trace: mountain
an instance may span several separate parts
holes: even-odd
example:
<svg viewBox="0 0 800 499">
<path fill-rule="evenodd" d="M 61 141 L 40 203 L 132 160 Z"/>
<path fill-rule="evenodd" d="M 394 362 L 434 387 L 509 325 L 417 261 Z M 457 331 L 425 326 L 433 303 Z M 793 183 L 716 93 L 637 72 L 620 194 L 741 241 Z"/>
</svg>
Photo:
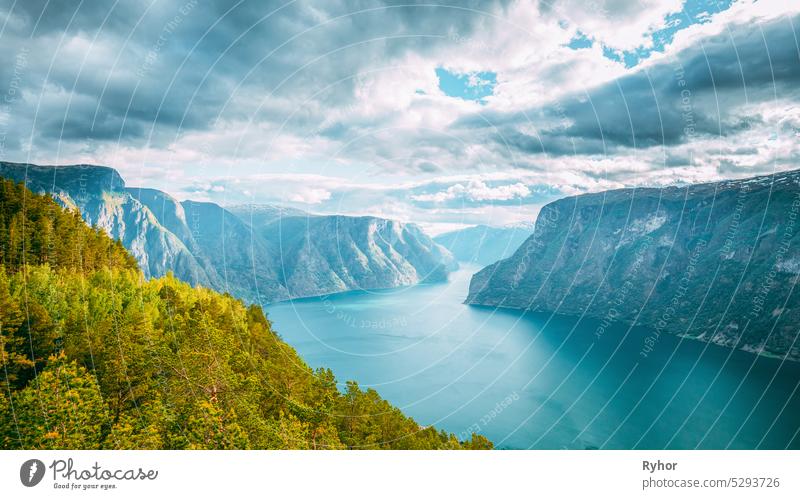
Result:
<svg viewBox="0 0 800 499">
<path fill-rule="evenodd" d="M 448 249 L 458 261 L 487 265 L 510 256 L 533 232 L 533 226 L 517 225 L 502 227 L 495 227 L 483 225 L 479 225 L 441 234 L 434 237 L 434 241 Z"/>
<path fill-rule="evenodd" d="M 276 334 L 261 308 L 202 287 L 192 287 L 170 276 L 146 280 L 129 253 L 101 229 L 88 227 L 76 212 L 62 209 L 50 196 L 34 194 L 21 185 L 0 178 L 0 372 L 0 449 L 487 449 L 493 445 L 483 437 L 474 435 L 466 441 L 432 427 L 423 427 L 370 389 L 364 390 L 350 380 L 341 392 L 330 369 L 313 370 Z"/>
<path fill-rule="evenodd" d="M 0 162 L 0 176 L 17 181 L 25 181 L 28 188 L 37 193 L 50 193 L 62 206 L 79 209 L 87 224 L 101 228 L 114 239 L 121 241 L 139 263 L 145 277 L 162 276 L 171 271 L 187 282 L 217 288 L 219 281 L 213 269 L 206 266 L 196 258 L 176 234 L 165 228 L 150 210 L 126 191 L 124 181 L 116 171 L 107 167 L 89 165 L 45 166 Z"/>
<path fill-rule="evenodd" d="M 445 280 L 449 271 L 457 267 L 452 255 L 424 234 L 418 226 L 369 216 L 355 217 L 336 215 L 306 215 L 281 217 L 260 225 L 253 225 L 254 232 L 264 240 L 272 252 L 279 255 L 280 282 L 293 297 L 321 295 L 355 289 L 378 289 Z"/>
<path fill-rule="evenodd" d="M 797 325 L 800 321 L 800 303 L 795 285 L 800 274 L 800 170 L 749 179 L 667 188 L 624 189 L 565 198 L 546 205 L 539 214 L 534 232 L 512 256 L 487 267 L 473 276 L 466 304 L 498 306 L 578 316 L 586 315 L 601 320 L 598 331 L 614 320 L 648 327 L 650 331 L 642 339 L 642 357 L 656 347 L 661 333 L 675 334 L 758 353 L 800 360 Z"/>
<path fill-rule="evenodd" d="M 254 237 L 251 228 L 235 215 L 215 203 L 190 201 L 179 202 L 167 194 L 154 189 L 128 188 L 129 194 L 150 209 L 166 228 L 176 235 L 212 278 L 210 286 L 216 290 L 228 292 L 249 302 L 276 301 L 290 298 L 289 292 L 279 283 L 279 261 L 260 238 Z"/>
<path fill-rule="evenodd" d="M 252 226 L 260 227 L 265 225 L 280 218 L 287 217 L 301 217 L 311 215 L 305 211 L 293 208 L 267 204 L 258 204 L 252 203 L 250 204 L 243 204 L 227 205 L 226 209 L 237 216 L 246 223 Z"/>
<path fill-rule="evenodd" d="M 120 240 L 136 259 L 146 278 L 162 276 L 170 272 L 190 285 L 200 285 L 231 294 L 248 302 L 265 303 L 293 298 L 326 294 L 357 289 L 385 288 L 445 279 L 454 262 L 449 252 L 435 243 L 416 226 L 373 217 L 317 216 L 298 210 L 267 205 L 237 205 L 231 211 L 213 203 L 177 200 L 162 191 L 145 188 L 126 187 L 122 177 L 112 168 L 91 165 L 45 166 L 0 162 L 0 176 L 24 182 L 34 192 L 51 194 L 62 206 L 79 209 L 88 224 L 98 226 L 113 238 Z"/>
</svg>

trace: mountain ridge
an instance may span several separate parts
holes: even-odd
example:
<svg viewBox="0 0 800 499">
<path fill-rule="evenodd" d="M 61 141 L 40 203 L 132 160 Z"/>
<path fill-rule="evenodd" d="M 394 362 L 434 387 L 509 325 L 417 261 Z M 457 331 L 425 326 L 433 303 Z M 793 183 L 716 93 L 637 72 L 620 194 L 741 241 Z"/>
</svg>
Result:
<svg viewBox="0 0 800 499">
<path fill-rule="evenodd" d="M 275 207 L 254 209 L 252 204 L 233 207 L 243 215 L 238 215 L 215 203 L 187 200 L 181 201 L 155 188 L 127 187 L 117 171 L 110 167 L 87 165 L 43 166 L 24 163 L 0 162 L 0 176 L 23 182 L 35 192 L 51 194 L 62 206 L 79 209 L 88 225 L 96 225 L 121 242 L 136 257 L 146 278 L 162 276 L 171 271 L 182 280 L 232 294 L 248 302 L 265 303 L 360 289 L 386 288 L 416 283 L 426 279 L 444 280 L 452 266 L 452 256 L 416 227 L 378 218 L 349 217 L 341 215 L 312 215 L 290 208 Z M 375 220 L 380 220 L 406 236 L 393 238 L 398 248 L 376 243 Z M 308 219 L 316 232 L 309 233 L 298 223 L 289 221 L 301 234 L 290 234 L 272 223 L 278 220 L 299 219 Z M 294 246 L 295 253 L 285 251 L 280 240 L 306 241 Z M 288 278 L 283 271 L 285 264 L 301 271 Z M 269 226 L 281 233 L 279 240 L 263 231 Z M 340 249 L 347 249 L 350 259 L 341 257 Z M 403 244 L 407 238 L 415 239 L 416 245 Z M 251 215 L 245 221 L 242 217 L 248 207 Z M 340 225 L 348 227 L 347 231 L 338 230 Z M 359 251 L 348 251 L 360 245 Z M 317 267 L 318 273 L 309 270 Z"/>
<path fill-rule="evenodd" d="M 465 303 L 503 307 L 594 318 L 606 323 L 615 321 L 649 327 L 651 332 L 642 339 L 642 356 L 657 347 L 659 334 L 668 333 L 767 355 L 800 360 L 795 324 L 800 323 L 800 312 L 794 287 L 800 272 L 798 214 L 800 207 L 800 170 L 750 178 L 663 188 L 630 188 L 568 197 L 548 204 L 541 210 L 533 233 L 512 256 L 486 267 L 473 276 Z"/>
</svg>

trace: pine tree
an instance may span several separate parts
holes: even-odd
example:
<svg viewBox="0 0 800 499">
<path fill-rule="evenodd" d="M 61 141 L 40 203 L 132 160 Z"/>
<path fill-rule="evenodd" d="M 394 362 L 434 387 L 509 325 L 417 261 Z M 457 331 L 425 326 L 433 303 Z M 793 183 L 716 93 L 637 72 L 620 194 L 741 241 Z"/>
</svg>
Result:
<svg viewBox="0 0 800 499">
<path fill-rule="evenodd" d="M 8 449 L 101 449 L 104 428 L 108 423 L 106 408 L 99 389 L 93 377 L 75 363 L 61 357 L 52 359 L 50 365 L 27 387 L 15 393 L 12 399 L 13 405 L 7 402 L 3 404 L 0 425 L 2 429 L 2 447 Z"/>
<path fill-rule="evenodd" d="M 0 386 L 0 447 L 8 449 L 145 449 L 160 448 L 397 449 L 491 448 L 491 443 L 479 435 L 462 444 L 451 434 L 423 427 L 381 398 L 374 389 L 363 390 L 350 381 L 342 394 L 330 369 L 313 370 L 276 333 L 261 308 L 203 288 L 194 288 L 170 276 L 145 281 L 129 253 L 99 230 L 85 226 L 78 212 L 62 210 L 51 198 L 28 192 L 22 185 L 0 180 Z"/>
</svg>

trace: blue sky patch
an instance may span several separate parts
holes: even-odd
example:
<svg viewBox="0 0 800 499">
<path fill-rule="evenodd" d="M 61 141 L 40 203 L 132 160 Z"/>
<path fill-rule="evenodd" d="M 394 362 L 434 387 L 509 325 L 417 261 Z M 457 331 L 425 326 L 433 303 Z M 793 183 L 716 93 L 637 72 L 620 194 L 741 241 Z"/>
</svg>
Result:
<svg viewBox="0 0 800 499">
<path fill-rule="evenodd" d="M 567 47 L 577 50 L 577 49 L 588 48 L 592 47 L 594 41 L 579 30 L 574 37 L 570 41 L 567 45 Z"/>
<path fill-rule="evenodd" d="M 654 52 L 663 53 L 666 46 L 673 41 L 676 33 L 693 25 L 708 23 L 712 15 L 729 9 L 734 0 L 685 0 L 681 11 L 664 17 L 664 27 L 652 33 L 652 47 L 640 47 L 627 51 L 621 51 L 603 44 L 603 53 L 606 58 L 618 62 L 622 62 L 628 68 L 633 67 L 649 57 Z M 578 31 L 567 46 L 576 50 L 582 48 L 591 47 L 593 39 L 588 35 Z"/>
<path fill-rule="evenodd" d="M 488 71 L 472 72 L 463 74 L 455 73 L 441 67 L 435 69 L 439 82 L 439 87 L 447 96 L 476 101 L 483 103 L 485 98 L 492 95 L 496 84 L 496 73 Z"/>
</svg>

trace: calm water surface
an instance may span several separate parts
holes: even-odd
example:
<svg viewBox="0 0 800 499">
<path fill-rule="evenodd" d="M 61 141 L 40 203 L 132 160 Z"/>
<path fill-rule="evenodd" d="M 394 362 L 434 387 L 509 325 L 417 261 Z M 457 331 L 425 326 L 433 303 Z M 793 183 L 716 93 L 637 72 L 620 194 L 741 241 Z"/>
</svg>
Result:
<svg viewBox="0 0 800 499">
<path fill-rule="evenodd" d="M 800 448 L 800 365 L 664 335 L 646 358 L 640 355 L 648 330 L 616 326 L 597 336 L 599 322 L 462 305 L 474 267 L 466 267 L 452 275 L 448 283 L 416 286 L 377 292 L 354 292 L 269 305 L 267 311 L 278 332 L 314 367 L 330 367 L 340 381 L 356 379 L 362 387 L 373 387 L 384 397 L 424 425 L 433 425 L 463 436 L 475 431 L 487 436 L 500 448 Z"/>
</svg>

